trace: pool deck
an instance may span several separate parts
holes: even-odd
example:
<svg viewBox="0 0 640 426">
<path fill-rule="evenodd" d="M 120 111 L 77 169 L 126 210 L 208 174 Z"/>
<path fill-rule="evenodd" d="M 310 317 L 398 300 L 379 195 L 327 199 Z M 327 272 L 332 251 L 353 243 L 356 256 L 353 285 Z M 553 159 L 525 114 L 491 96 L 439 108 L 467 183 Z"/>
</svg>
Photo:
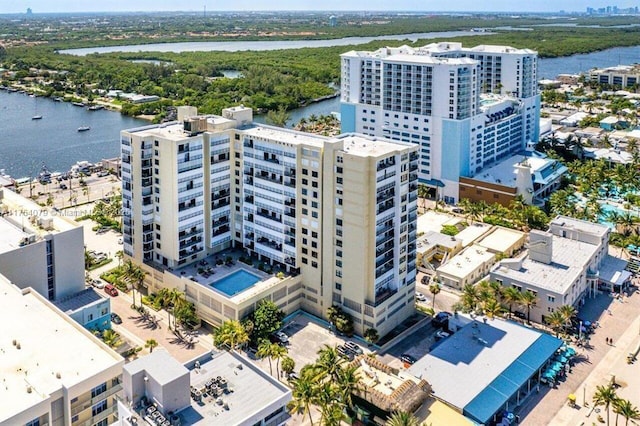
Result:
<svg viewBox="0 0 640 426">
<path fill-rule="evenodd" d="M 245 299 L 250 298 L 272 286 L 283 281 L 274 274 L 269 274 L 254 267 L 238 260 L 243 254 L 235 251 L 230 253 L 220 253 L 209 256 L 203 260 L 179 268 L 172 271 L 174 275 L 190 279 L 191 281 L 196 282 L 236 303 L 242 303 Z M 244 270 L 259 277 L 260 281 L 233 295 L 230 295 L 212 286 L 213 283 L 230 275 L 240 270 Z M 216 265 L 216 259 L 226 259 L 227 256 L 231 256 L 234 261 L 230 264 Z M 201 273 L 197 272 L 200 268 L 205 270 Z"/>
</svg>

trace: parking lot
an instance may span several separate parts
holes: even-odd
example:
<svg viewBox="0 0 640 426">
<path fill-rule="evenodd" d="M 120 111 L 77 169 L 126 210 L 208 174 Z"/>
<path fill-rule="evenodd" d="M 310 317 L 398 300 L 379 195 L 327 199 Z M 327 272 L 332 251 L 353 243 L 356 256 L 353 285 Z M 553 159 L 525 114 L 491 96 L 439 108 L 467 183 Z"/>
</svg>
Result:
<svg viewBox="0 0 640 426">
<path fill-rule="evenodd" d="M 347 341 L 351 341 L 358 345 L 366 354 L 371 352 L 365 343 L 354 338 L 350 338 L 339 336 L 332 332 L 324 325 L 305 314 L 298 314 L 288 322 L 281 330 L 289 336 L 288 354 L 295 362 L 295 372 L 299 372 L 304 365 L 310 364 L 315 362 L 317 358 L 317 352 L 326 345 L 332 347 L 342 345 Z M 269 372 L 269 363 L 268 359 L 254 360 L 265 371 Z M 273 373 L 275 376 L 276 372 L 274 367 Z"/>
</svg>

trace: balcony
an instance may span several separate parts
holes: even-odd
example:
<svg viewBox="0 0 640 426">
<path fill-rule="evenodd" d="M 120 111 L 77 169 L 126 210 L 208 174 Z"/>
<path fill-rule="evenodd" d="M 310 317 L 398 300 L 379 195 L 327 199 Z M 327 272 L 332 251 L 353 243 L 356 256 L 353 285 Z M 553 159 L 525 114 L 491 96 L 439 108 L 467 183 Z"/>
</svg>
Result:
<svg viewBox="0 0 640 426">
<path fill-rule="evenodd" d="M 185 249 L 201 242 L 202 242 L 202 237 L 192 237 L 188 240 L 180 242 L 179 247 L 181 249 Z"/>
<path fill-rule="evenodd" d="M 376 279 L 382 276 L 386 273 L 393 269 L 393 262 L 390 262 L 385 265 L 377 269 L 376 270 Z"/>
<path fill-rule="evenodd" d="M 179 238 L 180 240 L 191 237 L 200 235 L 203 231 L 203 230 L 199 228 L 195 229 L 195 230 L 187 232 L 188 231 L 183 231 L 179 233 Z"/>
<path fill-rule="evenodd" d="M 280 216 L 276 215 L 272 215 L 268 213 L 262 212 L 256 212 L 256 216 L 257 215 L 275 222 L 279 224 L 283 223 L 282 222 L 282 220 Z"/>
<path fill-rule="evenodd" d="M 379 246 L 384 244 L 390 241 L 394 238 L 394 233 L 392 232 L 387 232 L 389 233 L 382 235 L 384 236 L 378 237 L 376 239 L 376 246 Z"/>
<path fill-rule="evenodd" d="M 376 307 L 380 305 L 389 299 L 399 291 L 386 288 L 384 288 L 376 292 L 375 301 L 373 302 L 366 300 L 365 305 L 372 307 Z"/>
<path fill-rule="evenodd" d="M 394 207 L 394 203 L 393 200 L 390 200 L 380 204 L 377 209 L 377 213 L 375 214 L 379 215 L 384 212 Z"/>
<path fill-rule="evenodd" d="M 383 192 L 377 195 L 376 202 L 379 203 L 395 196 L 395 191 L 396 190 L 392 189 Z"/>
<path fill-rule="evenodd" d="M 282 184 L 283 180 L 282 176 L 276 175 L 270 175 L 260 174 L 255 176 L 256 178 L 268 181 L 274 183 L 278 184 Z"/>
<path fill-rule="evenodd" d="M 376 268 L 381 268 L 381 267 L 394 259 L 394 255 L 393 250 L 389 250 L 383 257 L 379 258 L 377 258 L 376 263 Z M 391 266 L 393 266 L 393 263 L 391 263 Z"/>
<path fill-rule="evenodd" d="M 84 402 L 77 402 L 71 405 L 71 412 L 72 416 L 74 416 L 85 410 L 90 408 L 97 403 L 106 399 L 110 396 L 122 390 L 122 384 L 118 384 L 114 386 L 90 399 L 88 399 Z"/>
</svg>

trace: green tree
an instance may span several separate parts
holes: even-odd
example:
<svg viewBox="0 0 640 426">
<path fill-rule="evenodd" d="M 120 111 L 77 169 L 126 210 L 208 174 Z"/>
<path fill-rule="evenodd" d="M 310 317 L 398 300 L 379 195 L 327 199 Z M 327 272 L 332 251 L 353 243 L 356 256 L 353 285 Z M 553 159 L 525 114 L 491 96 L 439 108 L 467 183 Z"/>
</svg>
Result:
<svg viewBox="0 0 640 426">
<path fill-rule="evenodd" d="M 628 426 L 630 420 L 640 420 L 640 412 L 637 407 L 632 404 L 630 400 L 619 398 L 614 401 L 614 412 L 618 415 L 622 415 L 625 419 L 625 426 Z M 617 423 L 617 415 L 616 417 L 616 425 Z"/>
<path fill-rule="evenodd" d="M 605 386 L 600 385 L 596 387 L 596 392 L 593 396 L 593 401 L 595 406 L 604 406 L 607 414 L 606 423 L 608 426 L 609 424 L 610 406 L 615 403 L 617 399 L 617 395 L 615 389 L 612 384 Z"/>
<path fill-rule="evenodd" d="M 262 300 L 258 305 L 255 311 L 250 316 L 250 318 L 253 323 L 253 331 L 251 337 L 252 342 L 257 342 L 261 339 L 268 338 L 269 335 L 282 327 L 282 321 L 285 315 L 283 311 L 279 309 L 272 301 L 266 300 Z"/>
<path fill-rule="evenodd" d="M 391 415 L 386 421 L 385 426 L 419 426 L 419 421 L 416 417 L 409 413 L 402 411 L 394 411 Z"/>
<path fill-rule="evenodd" d="M 509 317 L 512 313 L 512 308 L 514 304 L 518 304 L 520 300 L 521 293 L 514 287 L 507 287 L 502 290 L 503 300 L 508 306 Z"/>
<path fill-rule="evenodd" d="M 561 312 L 556 310 L 550 314 L 545 317 L 545 321 L 548 326 L 555 332 L 557 337 L 561 329 L 563 328 L 565 320 Z"/>
<path fill-rule="evenodd" d="M 109 329 L 105 330 L 102 334 L 102 340 L 103 340 L 105 344 L 112 348 L 116 348 L 122 344 L 122 341 L 119 334 L 113 330 Z"/>
<path fill-rule="evenodd" d="M 226 320 L 214 333 L 214 345 L 217 347 L 225 347 L 230 350 L 234 350 L 238 347 L 248 342 L 249 338 L 245 329 L 239 321 L 235 320 Z"/>
<path fill-rule="evenodd" d="M 521 293 L 520 304 L 527 309 L 527 322 L 530 323 L 530 311 L 532 307 L 536 306 L 538 301 L 537 297 L 534 293 L 529 290 Z"/>
<path fill-rule="evenodd" d="M 563 320 L 563 328 L 567 329 L 572 324 L 572 320 L 576 317 L 577 313 L 576 308 L 571 305 L 561 305 L 557 310 L 560 314 Z"/>
<path fill-rule="evenodd" d="M 149 339 L 145 341 L 145 347 L 150 349 L 150 353 L 152 353 L 154 348 L 158 346 L 158 342 L 154 339 Z"/>
<path fill-rule="evenodd" d="M 311 406 L 315 403 L 318 398 L 319 391 L 316 385 L 313 375 L 305 374 L 305 370 L 303 368 L 299 378 L 293 381 L 292 400 L 286 405 L 289 412 L 293 414 L 300 414 L 303 416 L 308 415 L 310 423 L 313 426 L 313 419 L 311 413 Z"/>
<path fill-rule="evenodd" d="M 290 117 L 289 113 L 287 112 L 286 107 L 281 106 L 276 110 L 269 110 L 267 114 L 267 123 L 279 127 L 285 127 Z"/>
<path fill-rule="evenodd" d="M 256 356 L 257 358 L 262 359 L 267 358 L 269 363 L 270 375 L 273 375 L 272 366 L 272 353 L 273 347 L 271 342 L 267 339 L 261 339 L 257 349 Z"/>
<path fill-rule="evenodd" d="M 281 361 L 281 368 L 283 372 L 287 375 L 292 374 L 295 368 L 295 363 L 294 359 L 289 356 L 284 356 Z"/>
<path fill-rule="evenodd" d="M 364 339 L 370 344 L 375 344 L 379 339 L 379 335 L 378 331 L 374 328 L 370 328 L 366 329 L 363 335 Z"/>
<path fill-rule="evenodd" d="M 429 285 L 429 291 L 432 295 L 432 309 L 435 309 L 435 300 L 436 296 L 440 293 L 441 289 L 440 285 L 436 283 Z"/>
<path fill-rule="evenodd" d="M 363 388 L 360 381 L 360 376 L 357 371 L 358 366 L 351 366 L 347 365 L 338 372 L 338 378 L 337 383 L 339 391 L 340 399 L 348 408 L 353 409 L 353 404 L 352 395 L 360 392 Z"/>
</svg>

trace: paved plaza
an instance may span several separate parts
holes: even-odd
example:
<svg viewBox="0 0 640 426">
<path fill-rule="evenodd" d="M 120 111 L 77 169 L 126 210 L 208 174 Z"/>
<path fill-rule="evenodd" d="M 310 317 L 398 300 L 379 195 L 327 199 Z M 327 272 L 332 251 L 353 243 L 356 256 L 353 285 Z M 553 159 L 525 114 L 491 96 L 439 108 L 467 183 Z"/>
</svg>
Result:
<svg viewBox="0 0 640 426">
<path fill-rule="evenodd" d="M 618 395 L 627 398 L 636 406 L 640 406 L 640 379 L 638 363 L 626 365 L 626 355 L 634 350 L 640 341 L 640 319 L 637 314 L 640 310 L 640 294 L 635 290 L 628 298 L 616 299 L 607 294 L 602 294 L 593 299 L 589 299 L 579 314 L 581 319 L 599 322 L 599 326 L 592 335 L 588 347 L 577 348 L 576 364 L 564 382 L 560 382 L 555 388 L 542 387 L 539 394 L 533 394 L 518 410 L 523 425 L 537 426 L 542 425 L 576 425 L 597 423 L 597 413 L 590 413 L 593 406 L 592 398 L 597 386 L 608 384 L 614 374 L 617 383 L 623 385 L 618 390 Z M 570 408 L 567 403 L 568 395 L 574 393 L 577 398 L 577 408 Z M 605 339 L 613 339 L 613 345 L 608 345 Z M 584 406 L 585 399 L 589 406 Z"/>
</svg>

